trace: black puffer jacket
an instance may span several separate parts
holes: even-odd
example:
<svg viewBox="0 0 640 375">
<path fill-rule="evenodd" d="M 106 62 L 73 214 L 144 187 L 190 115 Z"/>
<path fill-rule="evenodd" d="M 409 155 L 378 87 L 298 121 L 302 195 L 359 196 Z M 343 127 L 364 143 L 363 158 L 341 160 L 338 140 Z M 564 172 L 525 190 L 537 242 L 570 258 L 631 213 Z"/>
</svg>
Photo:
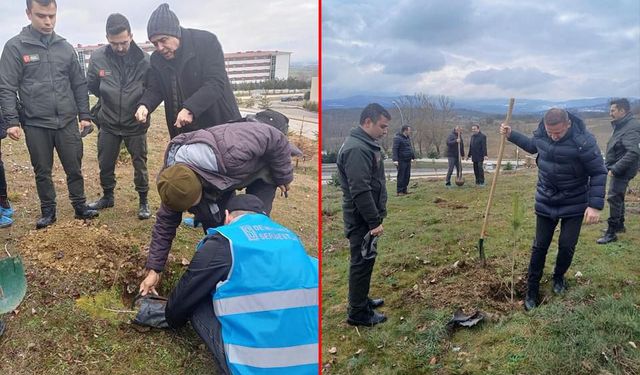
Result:
<svg viewBox="0 0 640 375">
<path fill-rule="evenodd" d="M 621 179 L 630 180 L 635 177 L 638 172 L 640 161 L 640 124 L 630 112 L 626 116 L 619 120 L 612 121 L 612 125 L 614 129 L 613 133 L 607 144 L 606 157 L 606 168 L 612 172 L 614 176 Z"/>
<path fill-rule="evenodd" d="M 23 125 L 54 129 L 62 128 L 75 119 L 90 120 L 87 84 L 74 49 L 64 38 L 57 34 L 53 33 L 47 47 L 40 39 L 40 34 L 29 26 L 23 28 L 20 34 L 6 42 L 0 61 L 0 102 L 8 127 L 19 126 L 19 118 L 16 91 L 24 107 Z"/>
<path fill-rule="evenodd" d="M 533 138 L 529 138 L 520 132 L 512 131 L 508 140 L 532 154 L 537 153 L 538 177 L 537 188 L 535 196 L 535 212 L 539 215 L 552 218 L 562 218 L 579 216 L 583 215 L 588 206 L 600 210 L 604 207 L 605 188 L 607 173 L 601 153 L 596 141 L 592 134 L 588 132 L 582 120 L 573 115 L 569 114 L 572 125 L 566 135 L 556 142 L 547 135 L 542 120 L 533 134 Z"/>
<path fill-rule="evenodd" d="M 401 131 L 394 136 L 392 150 L 392 161 L 409 161 L 415 158 L 414 152 L 411 143 L 410 137 L 404 135 Z"/>
<path fill-rule="evenodd" d="M 225 69 L 224 56 L 222 49 L 215 35 L 207 31 L 181 28 L 180 46 L 173 60 L 167 60 L 156 51 L 151 55 L 151 70 L 149 78 L 149 85 L 140 101 L 151 112 L 164 100 L 167 125 L 171 139 L 179 134 L 229 122 L 241 118 L 237 104 Z M 184 108 L 193 113 L 194 119 L 193 124 L 177 129 L 174 125 L 178 112 Z"/>
<path fill-rule="evenodd" d="M 101 130 L 105 130 L 112 134 L 130 136 L 144 134 L 148 127 L 149 122 L 145 125 L 137 122 L 134 116 L 137 109 L 137 105 L 144 92 L 149 68 L 149 56 L 139 48 L 135 42 L 131 42 L 129 52 L 125 57 L 121 57 L 114 53 L 109 45 L 100 48 L 93 52 L 87 74 L 88 86 L 90 92 L 99 98 L 99 103 L 93 109 L 97 109 L 94 121 L 99 125 Z"/>
<path fill-rule="evenodd" d="M 353 230 L 361 226 L 368 226 L 371 230 L 380 225 L 386 215 L 386 208 L 387 194 L 383 160 L 380 145 L 365 132 L 362 128 L 359 126 L 352 130 L 339 151 L 337 163 L 340 183 L 343 194 L 343 201 L 342 205 L 345 228 L 345 234 L 347 238 Z"/>
</svg>

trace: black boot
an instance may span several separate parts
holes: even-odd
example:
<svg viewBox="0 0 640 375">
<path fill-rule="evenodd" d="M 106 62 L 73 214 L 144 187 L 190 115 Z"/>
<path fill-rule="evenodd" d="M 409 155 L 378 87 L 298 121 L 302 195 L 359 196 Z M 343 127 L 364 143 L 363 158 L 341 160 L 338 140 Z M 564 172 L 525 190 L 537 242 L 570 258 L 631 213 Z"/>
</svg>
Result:
<svg viewBox="0 0 640 375">
<path fill-rule="evenodd" d="M 143 193 L 139 193 L 139 203 L 138 218 L 141 220 L 145 220 L 150 218 L 150 211 L 147 199 L 147 193 L 145 192 Z"/>
<path fill-rule="evenodd" d="M 615 231 L 613 230 L 608 230 L 602 238 L 597 239 L 596 243 L 599 244 L 606 244 L 608 243 L 617 241 L 617 237 Z"/>
<path fill-rule="evenodd" d="M 553 292 L 558 295 L 561 295 L 567 290 L 566 281 L 563 276 L 562 278 L 555 279 L 554 277 L 553 282 Z"/>
<path fill-rule="evenodd" d="M 388 318 L 383 314 L 373 311 L 371 315 L 367 318 L 361 319 L 363 318 L 356 318 L 348 317 L 347 323 L 354 326 L 366 326 L 371 327 L 377 324 L 385 322 Z"/>
<path fill-rule="evenodd" d="M 526 311 L 529 311 L 537 307 L 537 294 L 535 294 L 527 293 L 524 303 L 524 307 Z"/>
<path fill-rule="evenodd" d="M 113 191 L 105 191 L 102 197 L 96 201 L 88 204 L 87 207 L 92 210 L 101 210 L 107 208 L 113 207 L 114 205 L 114 198 Z"/>
<path fill-rule="evenodd" d="M 56 209 L 55 207 L 52 207 L 48 208 L 42 208 L 41 211 L 42 215 L 40 219 L 36 222 L 36 229 L 41 229 L 51 225 L 56 222 Z"/>
<path fill-rule="evenodd" d="M 78 219 L 91 219 L 98 216 L 99 214 L 97 210 L 91 208 L 85 204 L 77 206 L 74 207 L 75 214 L 75 218 Z"/>
</svg>

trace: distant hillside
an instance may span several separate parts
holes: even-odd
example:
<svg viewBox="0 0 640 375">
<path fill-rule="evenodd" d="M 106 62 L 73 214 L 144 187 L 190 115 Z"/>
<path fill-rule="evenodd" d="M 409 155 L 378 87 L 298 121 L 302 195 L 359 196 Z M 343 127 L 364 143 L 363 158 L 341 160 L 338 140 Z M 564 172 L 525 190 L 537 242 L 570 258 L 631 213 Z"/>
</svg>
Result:
<svg viewBox="0 0 640 375">
<path fill-rule="evenodd" d="M 516 99 L 516 105 L 514 109 L 514 114 L 540 114 L 553 107 L 558 107 L 571 109 L 577 112 L 587 112 L 608 113 L 609 107 L 608 102 L 610 98 L 600 97 L 596 98 L 577 99 L 564 101 L 556 101 L 536 99 Z M 451 97 L 454 103 L 454 110 L 457 112 L 468 111 L 472 113 L 499 114 L 506 113 L 508 98 L 488 99 L 468 99 Z M 394 107 L 393 101 L 398 99 L 398 97 L 391 97 L 369 96 L 360 95 L 341 99 L 335 99 L 323 100 L 323 109 L 336 109 L 361 108 L 372 102 L 377 102 L 386 107 Z M 638 98 L 629 98 L 633 101 L 638 101 Z"/>
<path fill-rule="evenodd" d="M 318 64 L 291 64 L 289 71 L 289 77 L 304 81 L 310 81 L 312 77 L 318 77 Z"/>
</svg>

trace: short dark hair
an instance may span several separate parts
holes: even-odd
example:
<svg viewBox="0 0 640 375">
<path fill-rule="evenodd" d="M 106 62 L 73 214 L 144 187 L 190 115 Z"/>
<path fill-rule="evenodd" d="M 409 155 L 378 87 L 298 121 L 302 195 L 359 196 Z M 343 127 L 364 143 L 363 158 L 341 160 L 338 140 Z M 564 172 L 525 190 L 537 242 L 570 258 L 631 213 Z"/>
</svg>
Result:
<svg viewBox="0 0 640 375">
<path fill-rule="evenodd" d="M 31 10 L 33 2 L 35 2 L 42 6 L 48 6 L 52 3 L 57 6 L 56 0 L 26 0 L 26 5 L 28 10 Z"/>
<path fill-rule="evenodd" d="M 630 104 L 627 98 L 615 98 L 610 101 L 610 105 L 616 105 L 617 109 L 622 109 L 626 112 L 630 112 Z"/>
<path fill-rule="evenodd" d="M 478 124 L 472 124 L 471 128 L 472 127 L 473 128 L 474 127 L 478 127 L 476 128 L 480 129 L 480 125 Z"/>
<path fill-rule="evenodd" d="M 568 123 L 569 119 L 568 112 L 563 109 L 559 108 L 550 108 L 545 114 L 543 120 L 545 125 L 551 126 L 556 125 L 560 123 Z"/>
<path fill-rule="evenodd" d="M 403 132 L 409 129 L 410 127 L 411 129 L 410 125 L 403 125 L 401 128 L 401 132 Z"/>
<path fill-rule="evenodd" d="M 360 117 L 360 125 L 364 125 L 367 119 L 369 119 L 376 124 L 383 115 L 386 119 L 391 120 L 391 116 L 387 110 L 377 103 L 369 103 L 363 110 Z"/>
<path fill-rule="evenodd" d="M 119 13 L 114 13 L 109 15 L 106 22 L 106 31 L 107 35 L 111 35 L 112 36 L 117 35 L 126 30 L 131 35 L 131 30 L 129 22 L 125 16 Z"/>
</svg>

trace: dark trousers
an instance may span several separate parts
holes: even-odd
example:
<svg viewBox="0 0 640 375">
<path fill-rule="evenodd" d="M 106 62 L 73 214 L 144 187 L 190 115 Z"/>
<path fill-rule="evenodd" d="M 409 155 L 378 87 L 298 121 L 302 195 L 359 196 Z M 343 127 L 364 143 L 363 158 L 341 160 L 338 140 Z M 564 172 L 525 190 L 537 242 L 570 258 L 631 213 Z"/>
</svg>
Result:
<svg viewBox="0 0 640 375">
<path fill-rule="evenodd" d="M 397 174 L 397 193 L 407 193 L 407 188 L 410 180 L 411 166 L 411 160 L 406 161 L 398 161 Z"/>
<path fill-rule="evenodd" d="M 558 252 L 553 277 L 555 279 L 561 279 L 569 268 L 571 264 L 582 225 L 583 217 L 581 216 L 559 219 L 554 219 L 537 215 L 536 226 L 536 235 L 533 243 L 531 257 L 528 272 L 528 293 L 532 296 L 537 296 L 539 289 L 539 284 L 542 277 L 547 253 L 552 240 L 555 229 L 559 222 L 561 226 L 558 243 Z"/>
<path fill-rule="evenodd" d="M 485 180 L 484 176 L 483 161 L 477 162 L 474 161 L 473 164 L 475 179 L 476 184 L 484 184 Z"/>
<path fill-rule="evenodd" d="M 101 187 L 106 194 L 112 194 L 116 185 L 115 170 L 116 163 L 120 152 L 121 143 L 124 141 L 125 146 L 131 157 L 134 170 L 134 180 L 135 190 L 140 193 L 146 193 L 149 189 L 149 184 L 147 166 L 147 145 L 146 134 L 131 136 L 126 136 L 116 135 L 101 130 L 98 135 L 97 145 Z"/>
<path fill-rule="evenodd" d="M 81 167 L 81 163 L 83 155 L 83 146 L 77 121 L 73 120 L 60 129 L 51 129 L 29 126 L 23 126 L 27 146 L 35 175 L 37 191 L 42 210 L 56 208 L 56 194 L 52 177 L 53 153 L 55 149 L 65 172 L 67 185 L 70 199 L 73 206 L 77 207 L 85 204 L 84 183 Z"/>
<path fill-rule="evenodd" d="M 221 334 L 221 325 L 214 312 L 212 300 L 206 300 L 197 306 L 190 319 L 191 324 L 193 328 L 198 335 L 204 342 L 208 349 L 213 355 L 220 374 L 230 374 L 224 351 L 224 346 Z"/>
<path fill-rule="evenodd" d="M 1 139 L 0 141 L 0 197 L 2 197 L 6 198 L 7 196 L 7 185 L 4 164 L 2 160 L 1 145 Z"/>
<path fill-rule="evenodd" d="M 369 230 L 366 224 L 356 228 L 350 232 L 349 237 L 350 250 L 349 287 L 349 309 L 348 313 L 351 318 L 365 320 L 369 318 L 373 313 L 369 305 L 369 294 L 371 277 L 376 258 L 370 259 L 364 259 L 361 253 L 361 249 L 364 237 Z"/>
<path fill-rule="evenodd" d="M 267 215 L 270 215 L 274 198 L 277 190 L 277 186 L 266 182 L 261 179 L 257 179 L 259 180 L 254 181 L 246 187 L 246 193 L 255 195 L 262 200 Z"/>
<path fill-rule="evenodd" d="M 609 203 L 610 213 L 608 220 L 608 226 L 612 229 L 616 229 L 624 227 L 625 200 L 625 196 L 629 181 L 611 176 L 609 178 L 609 188 L 607 194 L 607 202 Z"/>
<path fill-rule="evenodd" d="M 456 175 L 457 175 L 462 172 L 459 169 L 459 158 L 453 157 L 448 157 L 448 169 L 446 177 L 446 183 L 450 185 L 451 176 L 454 168 L 455 166 L 456 171 Z"/>
</svg>

